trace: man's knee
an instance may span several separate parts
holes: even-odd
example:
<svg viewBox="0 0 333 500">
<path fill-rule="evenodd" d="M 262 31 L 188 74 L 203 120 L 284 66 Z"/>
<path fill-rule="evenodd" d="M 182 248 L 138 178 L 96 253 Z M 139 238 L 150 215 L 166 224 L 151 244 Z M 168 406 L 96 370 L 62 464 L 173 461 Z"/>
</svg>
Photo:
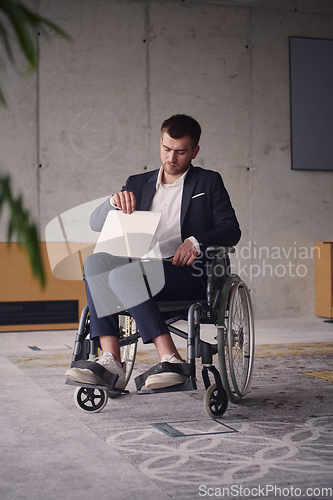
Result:
<svg viewBox="0 0 333 500">
<path fill-rule="evenodd" d="M 88 256 L 83 265 L 83 268 L 85 276 L 89 276 L 92 275 L 92 271 L 95 265 L 94 263 L 95 259 L 95 254 L 91 254 L 93 255 Z"/>
<path fill-rule="evenodd" d="M 98 252 L 98 253 L 90 255 L 85 261 L 83 266 L 85 277 L 94 276 L 111 271 L 118 266 L 128 262 L 128 259 L 120 258 L 122 257 L 113 256 L 107 253 Z"/>
<path fill-rule="evenodd" d="M 115 294 L 124 306 L 126 308 L 130 308 L 140 304 L 150 298 L 147 289 L 146 284 L 142 270 L 138 261 L 134 261 L 126 265 L 119 266 L 110 272 L 108 278 L 109 287 Z"/>
</svg>

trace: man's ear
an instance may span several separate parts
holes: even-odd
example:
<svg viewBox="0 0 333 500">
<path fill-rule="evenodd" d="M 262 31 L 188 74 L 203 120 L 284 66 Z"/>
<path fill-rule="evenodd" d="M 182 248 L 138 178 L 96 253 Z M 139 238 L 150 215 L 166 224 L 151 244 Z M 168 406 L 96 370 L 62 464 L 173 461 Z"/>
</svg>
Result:
<svg viewBox="0 0 333 500">
<path fill-rule="evenodd" d="M 194 149 L 192 153 L 192 159 L 195 159 L 200 149 L 200 147 L 198 144 Z"/>
</svg>

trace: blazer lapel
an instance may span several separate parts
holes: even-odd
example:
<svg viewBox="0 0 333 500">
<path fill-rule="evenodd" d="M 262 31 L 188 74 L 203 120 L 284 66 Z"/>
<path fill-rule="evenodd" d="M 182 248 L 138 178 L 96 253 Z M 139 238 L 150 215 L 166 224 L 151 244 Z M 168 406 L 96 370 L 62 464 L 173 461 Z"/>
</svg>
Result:
<svg viewBox="0 0 333 500">
<path fill-rule="evenodd" d="M 156 191 L 156 184 L 159 171 L 160 170 L 156 170 L 144 185 L 143 188 L 142 193 L 141 204 L 139 210 L 144 211 L 148 211 Z"/>
<path fill-rule="evenodd" d="M 181 228 L 188 208 L 196 183 L 197 179 L 197 175 L 194 169 L 191 164 L 188 174 L 185 179 L 182 197 L 181 210 Z M 156 191 L 156 184 L 159 171 L 157 169 L 143 186 L 141 202 L 139 210 L 146 211 L 144 210 L 149 210 L 151 203 Z"/>
<path fill-rule="evenodd" d="M 197 175 L 192 165 L 191 165 L 188 173 L 185 178 L 182 198 L 181 211 L 181 227 L 183 226 L 183 222 L 187 211 L 189 206 L 190 201 L 194 190 L 197 178 Z"/>
</svg>

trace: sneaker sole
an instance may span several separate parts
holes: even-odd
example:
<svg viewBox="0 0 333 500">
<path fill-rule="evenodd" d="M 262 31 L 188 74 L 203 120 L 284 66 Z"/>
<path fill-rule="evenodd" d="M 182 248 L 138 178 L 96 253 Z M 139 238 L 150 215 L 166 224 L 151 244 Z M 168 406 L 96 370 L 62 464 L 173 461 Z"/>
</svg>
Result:
<svg viewBox="0 0 333 500">
<path fill-rule="evenodd" d="M 82 370 L 74 368 L 70 368 L 72 369 L 67 370 L 66 375 L 69 378 L 79 383 L 84 383 L 94 385 L 105 385 L 105 382 L 104 382 L 92 372 L 87 371 L 85 372 Z"/>
<path fill-rule="evenodd" d="M 88 370 L 86 372 L 82 370 L 76 368 L 72 368 L 66 371 L 66 375 L 68 378 L 76 382 L 85 384 L 94 385 L 101 385 L 109 387 L 105 382 L 92 372 Z M 121 389 L 125 389 L 125 381 L 119 381 L 115 384 L 115 388 Z"/>
<path fill-rule="evenodd" d="M 145 388 L 150 390 L 153 389 L 157 389 L 169 387 L 176 385 L 179 385 L 183 383 L 187 380 L 187 377 L 176 373 L 160 373 L 162 374 L 150 375 L 145 382 Z"/>
</svg>

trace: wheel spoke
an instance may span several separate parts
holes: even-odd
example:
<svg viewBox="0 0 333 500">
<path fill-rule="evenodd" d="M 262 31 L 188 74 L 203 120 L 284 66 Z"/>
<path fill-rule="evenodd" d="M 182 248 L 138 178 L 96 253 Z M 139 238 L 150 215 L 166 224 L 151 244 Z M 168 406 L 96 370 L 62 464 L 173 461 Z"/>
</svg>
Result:
<svg viewBox="0 0 333 500">
<path fill-rule="evenodd" d="M 229 321 L 229 326 L 231 333 L 229 332 L 228 340 L 230 350 L 229 353 L 230 373 L 235 391 L 241 398 L 246 392 L 248 384 L 248 373 L 249 359 L 248 355 L 249 351 L 248 347 L 249 338 L 248 329 L 248 306 L 249 298 L 247 294 L 247 290 L 244 285 L 238 285 L 233 292 L 235 294 L 231 303 L 231 307 Z"/>
<path fill-rule="evenodd" d="M 251 301 L 247 287 L 245 283 L 236 276 L 231 278 L 228 298 L 225 303 L 227 310 L 225 314 L 224 329 L 224 334 L 220 333 L 219 348 L 223 353 L 220 360 L 220 367 L 221 375 L 229 396 L 232 402 L 237 402 L 245 395 L 248 390 L 252 371 L 254 346 L 254 336 L 253 319 Z"/>
<path fill-rule="evenodd" d="M 225 412 L 227 408 L 228 404 L 228 397 L 225 391 L 222 388 L 222 393 L 219 392 L 215 383 L 209 387 L 206 392 L 204 398 L 204 408 L 206 412 L 209 417 L 214 418 L 221 417 Z"/>
<path fill-rule="evenodd" d="M 125 363 L 126 367 L 126 385 L 130 377 L 133 369 L 136 354 L 137 346 L 137 341 L 133 342 L 123 346 L 121 346 L 121 360 Z M 132 317 L 123 315 L 119 316 L 119 321 L 121 334 L 121 338 L 125 338 L 135 333 L 136 333 L 137 329 L 135 321 Z"/>
<path fill-rule="evenodd" d="M 106 391 L 100 389 L 94 388 L 81 387 L 76 389 L 74 396 L 74 400 L 76 405 L 82 410 L 86 412 L 97 412 L 103 409 L 107 402 L 108 398 Z"/>
</svg>

